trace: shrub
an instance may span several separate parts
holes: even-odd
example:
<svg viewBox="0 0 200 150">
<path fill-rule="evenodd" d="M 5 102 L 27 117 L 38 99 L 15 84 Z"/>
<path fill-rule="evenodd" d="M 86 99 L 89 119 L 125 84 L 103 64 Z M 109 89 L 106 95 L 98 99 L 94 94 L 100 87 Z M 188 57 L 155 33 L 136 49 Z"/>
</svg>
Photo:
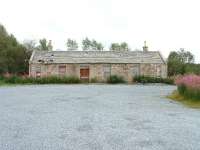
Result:
<svg viewBox="0 0 200 150">
<path fill-rule="evenodd" d="M 196 75 L 184 75 L 186 76 L 182 76 L 178 78 L 177 79 L 175 83 L 176 83 L 179 94 L 180 94 L 185 97 L 188 98 L 198 100 L 200 100 L 200 76 Z"/>
<path fill-rule="evenodd" d="M 125 81 L 123 77 L 122 76 L 112 75 L 107 79 L 108 84 L 109 83 L 115 84 L 120 83 L 125 83 Z"/>
<path fill-rule="evenodd" d="M 163 83 L 170 84 L 174 84 L 174 79 L 172 78 L 165 78 L 157 77 L 143 76 L 135 76 L 134 78 L 133 76 L 133 80 L 134 82 L 143 83 Z"/>
</svg>

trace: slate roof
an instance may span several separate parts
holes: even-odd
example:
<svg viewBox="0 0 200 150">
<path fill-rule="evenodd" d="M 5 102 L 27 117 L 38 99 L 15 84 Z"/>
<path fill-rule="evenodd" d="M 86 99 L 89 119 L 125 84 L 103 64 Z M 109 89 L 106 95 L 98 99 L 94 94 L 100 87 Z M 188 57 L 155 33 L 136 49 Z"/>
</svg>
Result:
<svg viewBox="0 0 200 150">
<path fill-rule="evenodd" d="M 34 51 L 31 57 L 29 62 L 32 63 L 51 63 L 49 64 L 58 63 L 89 63 L 87 64 L 94 63 L 161 63 L 161 64 L 165 63 L 165 61 L 159 51 L 150 51 L 146 52 L 140 51 L 127 51 L 123 52 L 109 51 Z"/>
</svg>

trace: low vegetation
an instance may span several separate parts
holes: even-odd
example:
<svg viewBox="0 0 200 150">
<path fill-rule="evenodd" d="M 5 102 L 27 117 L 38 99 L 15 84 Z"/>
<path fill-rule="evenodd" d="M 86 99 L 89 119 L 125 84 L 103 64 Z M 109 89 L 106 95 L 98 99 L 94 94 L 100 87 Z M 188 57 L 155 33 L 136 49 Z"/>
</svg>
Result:
<svg viewBox="0 0 200 150">
<path fill-rule="evenodd" d="M 115 75 L 111 75 L 107 80 L 107 83 L 115 84 L 120 83 L 125 83 L 125 81 L 123 77 Z"/>
<path fill-rule="evenodd" d="M 69 77 L 71 76 L 65 77 L 56 77 L 58 76 L 46 77 L 38 78 L 26 77 L 13 76 L 9 77 L 0 77 L 0 85 L 7 84 L 64 84 L 75 83 L 79 83 L 81 82 L 79 78 L 75 77 Z"/>
<path fill-rule="evenodd" d="M 91 83 L 98 83 L 98 79 L 95 77 L 91 79 L 90 82 Z"/>
<path fill-rule="evenodd" d="M 200 101 L 199 100 L 195 100 L 193 99 L 187 98 L 181 95 L 178 91 L 175 91 L 170 95 L 166 97 L 168 98 L 181 103 L 186 106 L 192 108 L 200 108 Z"/>
<path fill-rule="evenodd" d="M 180 77 L 178 78 L 175 83 L 176 83 L 179 94 L 187 98 L 193 99 L 195 100 L 199 100 L 200 102 L 200 76 L 196 75 L 186 75 L 182 77 Z"/>
<path fill-rule="evenodd" d="M 135 76 L 133 79 L 134 82 L 141 83 L 161 83 L 170 84 L 174 84 L 174 79 L 172 78 L 165 78 L 157 77 L 143 76 Z"/>
<path fill-rule="evenodd" d="M 176 79 L 175 83 L 177 86 L 177 91 L 175 91 L 169 96 L 168 97 L 174 100 L 176 100 L 182 102 L 182 103 L 194 108 L 200 108 L 200 76 L 196 75 L 184 75 L 186 76 L 182 76 Z"/>
</svg>

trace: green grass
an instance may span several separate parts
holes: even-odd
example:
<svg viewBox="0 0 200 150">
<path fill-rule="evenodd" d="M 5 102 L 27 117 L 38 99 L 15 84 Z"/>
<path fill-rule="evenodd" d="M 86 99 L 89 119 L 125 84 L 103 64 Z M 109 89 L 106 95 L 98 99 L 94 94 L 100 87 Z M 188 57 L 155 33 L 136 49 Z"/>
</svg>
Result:
<svg viewBox="0 0 200 150">
<path fill-rule="evenodd" d="M 180 95 L 178 91 L 175 91 L 170 95 L 166 97 L 168 98 L 181 103 L 186 106 L 192 108 L 200 108 L 200 100 L 196 100 L 187 98 L 181 95 Z"/>
<path fill-rule="evenodd" d="M 5 84 L 6 83 L 0 80 L 0 86 Z"/>
</svg>

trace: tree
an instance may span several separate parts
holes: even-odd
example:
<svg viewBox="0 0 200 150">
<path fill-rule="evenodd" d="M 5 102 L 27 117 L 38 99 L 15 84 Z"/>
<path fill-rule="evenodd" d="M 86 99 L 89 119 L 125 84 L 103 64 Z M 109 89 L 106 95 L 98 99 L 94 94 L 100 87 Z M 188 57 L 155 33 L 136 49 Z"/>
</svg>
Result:
<svg viewBox="0 0 200 150">
<path fill-rule="evenodd" d="M 0 37 L 7 37 L 8 35 L 8 34 L 4 26 L 0 24 Z"/>
<path fill-rule="evenodd" d="M 82 49 L 85 50 L 90 50 L 91 48 L 91 42 L 86 36 L 86 38 L 82 40 Z"/>
<path fill-rule="evenodd" d="M 129 47 L 127 43 L 126 42 L 122 42 L 120 46 L 121 50 L 124 51 L 129 51 Z"/>
<path fill-rule="evenodd" d="M 112 43 L 110 47 L 110 50 L 115 51 L 129 51 L 130 50 L 128 44 L 125 42 L 120 43 L 122 44 L 118 43 Z"/>
<path fill-rule="evenodd" d="M 47 40 L 44 38 L 42 39 L 40 39 L 39 42 L 38 49 L 41 50 L 48 50 L 47 44 Z"/>
<path fill-rule="evenodd" d="M 50 39 L 48 43 L 46 39 L 47 38 L 44 38 L 39 40 L 39 45 L 37 47 L 38 50 L 52 50 L 53 48 L 51 41 Z"/>
<path fill-rule="evenodd" d="M 67 46 L 67 50 L 77 50 L 78 48 L 78 42 L 77 44 L 76 40 L 71 40 L 73 39 L 68 38 L 66 45 Z"/>
<path fill-rule="evenodd" d="M 103 50 L 103 48 L 104 48 L 102 44 L 97 42 L 97 41 L 93 39 L 91 43 L 91 46 L 92 50 Z"/>
<path fill-rule="evenodd" d="M 173 76 L 175 75 L 187 73 L 186 68 L 187 65 L 185 64 L 190 64 L 194 62 L 194 58 L 193 54 L 188 51 L 183 50 L 185 49 L 180 49 L 178 52 L 174 51 L 170 52 L 170 54 L 169 54 L 167 63 L 168 65 L 168 74 L 169 76 Z"/>
<path fill-rule="evenodd" d="M 28 72 L 28 61 L 30 57 L 30 54 L 29 54 L 24 46 L 18 42 L 16 38 L 12 34 L 8 34 L 4 26 L 0 24 L 0 67 L 0 74 L 8 73 L 15 74 L 20 74 L 26 72 Z"/>
<path fill-rule="evenodd" d="M 110 47 L 110 50 L 115 51 L 120 51 L 120 47 L 121 48 L 119 43 L 112 43 Z"/>
<path fill-rule="evenodd" d="M 99 50 L 103 50 L 104 48 L 102 44 L 101 43 L 97 43 L 96 47 L 98 51 Z"/>
<path fill-rule="evenodd" d="M 180 60 L 184 63 L 193 63 L 194 61 L 194 56 L 191 52 L 183 50 L 185 49 L 183 48 L 181 48 L 178 52 L 179 57 L 180 55 Z"/>
<path fill-rule="evenodd" d="M 93 39 L 94 40 L 89 40 L 86 36 L 86 38 L 82 40 L 82 46 L 83 44 L 82 49 L 85 50 L 103 50 L 104 47 L 103 47 L 102 43 L 98 42 L 97 41 Z"/>
<path fill-rule="evenodd" d="M 173 76 L 179 74 L 183 74 L 184 72 L 184 67 L 183 62 L 182 62 L 180 57 L 178 53 L 179 52 L 174 51 L 170 52 L 170 53 L 168 57 L 168 63 L 167 61 L 168 69 L 168 74 L 169 76 Z"/>
</svg>

